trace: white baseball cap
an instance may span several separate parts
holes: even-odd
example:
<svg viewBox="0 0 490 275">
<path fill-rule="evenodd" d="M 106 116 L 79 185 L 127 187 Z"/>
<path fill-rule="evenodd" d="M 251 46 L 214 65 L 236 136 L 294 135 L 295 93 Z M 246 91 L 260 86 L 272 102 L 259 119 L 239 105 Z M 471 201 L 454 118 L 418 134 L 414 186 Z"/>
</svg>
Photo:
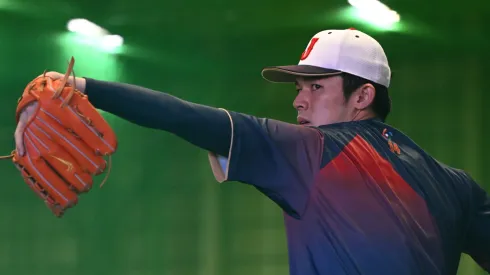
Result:
<svg viewBox="0 0 490 275">
<path fill-rule="evenodd" d="M 314 77 L 330 76 L 340 74 L 343 72 L 361 77 L 387 87 L 390 86 L 391 72 L 385 52 L 379 43 L 372 37 L 360 31 L 351 28 L 344 30 L 325 30 L 318 33 L 312 37 L 300 58 L 298 65 L 265 67 L 262 71 L 262 76 L 267 80 L 273 82 L 294 82 L 297 76 Z"/>
</svg>

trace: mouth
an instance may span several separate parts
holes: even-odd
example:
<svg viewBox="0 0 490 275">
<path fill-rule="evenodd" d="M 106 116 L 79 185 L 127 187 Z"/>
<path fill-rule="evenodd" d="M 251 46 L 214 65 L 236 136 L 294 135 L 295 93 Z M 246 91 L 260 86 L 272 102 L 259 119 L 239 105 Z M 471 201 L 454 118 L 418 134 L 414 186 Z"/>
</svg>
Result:
<svg viewBox="0 0 490 275">
<path fill-rule="evenodd" d="M 299 117 L 298 116 L 297 121 L 299 125 L 309 125 L 310 123 L 311 122 L 301 117 Z"/>
</svg>

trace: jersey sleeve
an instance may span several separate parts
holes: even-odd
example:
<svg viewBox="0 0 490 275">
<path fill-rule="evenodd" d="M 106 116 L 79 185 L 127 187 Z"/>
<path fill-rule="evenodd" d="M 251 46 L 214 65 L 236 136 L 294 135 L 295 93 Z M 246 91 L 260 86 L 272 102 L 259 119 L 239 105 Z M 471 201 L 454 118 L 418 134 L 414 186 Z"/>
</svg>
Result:
<svg viewBox="0 0 490 275">
<path fill-rule="evenodd" d="M 473 258 L 473 260 L 479 264 L 482 268 L 488 272 L 490 272 L 490 198 L 487 192 L 479 186 L 476 182 L 472 181 L 472 198 L 466 234 L 464 244 L 464 252 Z"/>
<path fill-rule="evenodd" d="M 252 185 L 271 199 L 293 218 L 300 218 L 307 205 L 310 189 L 314 182 L 316 174 L 320 169 L 323 151 L 323 134 L 317 129 L 287 123 L 265 118 L 259 118 L 226 110 L 232 127 L 232 131 L 228 156 L 221 156 L 213 152 L 209 152 L 209 159 L 214 176 L 218 182 L 235 181 Z"/>
</svg>

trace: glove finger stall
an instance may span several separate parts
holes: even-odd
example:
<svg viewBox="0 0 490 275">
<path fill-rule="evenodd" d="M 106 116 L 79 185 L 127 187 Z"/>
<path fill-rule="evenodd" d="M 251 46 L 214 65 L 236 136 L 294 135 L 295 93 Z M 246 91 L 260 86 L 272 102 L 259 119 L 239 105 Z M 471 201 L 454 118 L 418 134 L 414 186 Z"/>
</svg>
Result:
<svg viewBox="0 0 490 275">
<path fill-rule="evenodd" d="M 15 156 L 14 162 L 24 168 L 25 172 L 29 177 L 31 182 L 30 187 L 35 187 L 47 198 L 51 198 L 54 205 L 59 205 L 62 209 L 66 209 L 72 207 L 78 203 L 78 197 L 75 191 L 71 189 L 67 183 L 56 173 L 40 155 L 40 151 L 28 135 L 24 135 L 26 150 L 25 155 L 22 157 Z"/>
<path fill-rule="evenodd" d="M 63 179 L 79 193 L 88 192 L 92 186 L 92 177 L 87 173 L 81 170 L 80 166 L 74 158 L 66 151 L 38 128 L 35 127 L 35 124 L 31 124 L 31 126 L 26 130 L 26 134 L 34 144 L 40 150 L 40 155 L 56 172 Z"/>
<path fill-rule="evenodd" d="M 89 103 L 86 96 L 76 91 L 71 98 L 68 105 L 60 109 L 60 105 L 68 99 L 72 88 L 65 88 L 58 99 L 53 99 L 49 96 L 41 96 L 40 99 L 42 105 L 46 107 L 43 109 L 53 116 L 53 118 L 59 121 L 62 126 L 73 132 L 83 140 L 97 153 L 103 155 L 109 155 L 115 152 L 117 145 L 116 137 L 111 128 L 96 109 Z"/>
<path fill-rule="evenodd" d="M 82 169 L 93 175 L 97 175 L 103 172 L 106 168 L 107 164 L 103 157 L 98 155 L 77 135 L 69 131 L 56 121 L 54 116 L 42 109 L 38 113 L 38 115 L 35 120 L 31 123 L 33 128 L 35 128 L 42 133 L 42 135 L 49 137 L 56 143 L 63 147 L 69 154 L 75 158 L 77 163 L 82 167 Z"/>
</svg>

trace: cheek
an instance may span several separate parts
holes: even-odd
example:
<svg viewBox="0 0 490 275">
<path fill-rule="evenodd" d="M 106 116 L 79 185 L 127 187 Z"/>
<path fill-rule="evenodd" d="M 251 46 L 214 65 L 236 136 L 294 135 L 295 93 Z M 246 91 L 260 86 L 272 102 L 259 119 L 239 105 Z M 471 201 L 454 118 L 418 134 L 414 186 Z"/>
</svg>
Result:
<svg viewBox="0 0 490 275">
<path fill-rule="evenodd" d="M 340 115 L 341 112 L 345 103 L 342 96 L 323 95 L 314 99 L 314 116 L 317 118 L 335 118 Z"/>
<path fill-rule="evenodd" d="M 343 102 L 342 98 L 332 95 L 324 94 L 321 96 L 319 96 L 314 100 L 315 104 L 315 108 L 317 111 L 321 111 L 317 109 L 321 109 L 326 111 L 333 110 L 337 109 L 342 106 Z"/>
</svg>

